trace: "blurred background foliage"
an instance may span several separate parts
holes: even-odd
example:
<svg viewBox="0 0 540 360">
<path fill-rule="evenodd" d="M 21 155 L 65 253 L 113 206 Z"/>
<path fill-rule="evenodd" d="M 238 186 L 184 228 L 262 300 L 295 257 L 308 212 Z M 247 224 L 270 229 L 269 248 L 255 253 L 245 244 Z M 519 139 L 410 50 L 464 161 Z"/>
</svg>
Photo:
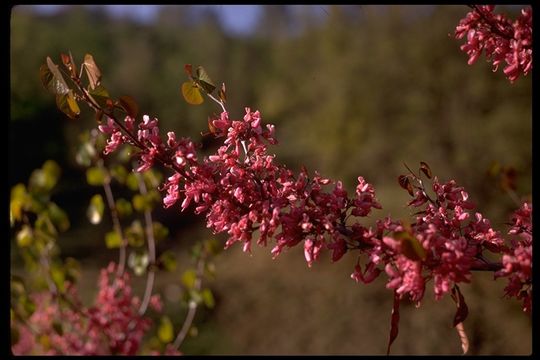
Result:
<svg viewBox="0 0 540 360">
<path fill-rule="evenodd" d="M 103 234 L 110 229 L 91 227 L 84 215 L 92 190 L 84 184 L 84 170 L 75 165 L 74 156 L 80 132 L 95 126 L 93 114 L 83 108 L 81 119 L 72 122 L 56 109 L 54 98 L 40 85 L 39 68 L 48 55 L 59 64 L 59 53 L 70 51 L 79 64 L 86 53 L 92 54 L 103 74 L 103 83 L 114 98 L 128 94 L 137 100 L 143 113 L 158 117 L 163 130 L 200 140 L 209 114 L 220 110 L 210 101 L 199 107 L 187 105 L 180 94 L 184 64 L 203 65 L 215 83 L 226 83 L 229 113 L 236 118 L 243 116 L 245 105 L 261 111 L 264 122 L 275 124 L 279 145 L 273 148 L 280 161 L 297 170 L 304 164 L 308 169 L 342 181 L 352 192 L 359 174 L 374 185 L 383 209 L 371 216 L 372 220 L 390 214 L 396 218 L 408 218 L 408 194 L 398 186 L 397 176 L 406 172 L 403 162 L 414 168 L 424 160 L 443 181 L 452 178 L 465 187 L 495 228 L 505 232 L 508 215 L 517 206 L 488 173 L 494 162 L 516 169 L 516 194 L 529 197 L 532 190 L 532 78 L 521 78 L 513 85 L 481 59 L 471 67 L 452 35 L 459 20 L 468 12 L 467 6 L 361 6 L 353 5 L 313 6 L 263 5 L 253 30 L 238 35 L 226 31 L 220 18 L 220 6 L 160 6 L 154 21 L 144 23 L 112 16 L 101 7 L 65 6 L 54 14 L 43 15 L 30 6 L 16 6 L 11 13 L 11 110 L 9 128 L 9 185 L 25 182 L 32 170 L 50 158 L 60 163 L 64 174 L 53 200 L 68 211 L 72 227 L 60 242 L 62 254 L 80 259 L 88 284 L 96 282 L 97 268 L 118 256 L 112 251 L 104 251 Z M 386 351 L 392 296 L 381 280 L 369 286 L 356 285 L 349 277 L 357 258 L 352 255 L 333 265 L 328 255 L 308 270 L 300 249 L 293 249 L 272 262 L 269 250 L 255 248 L 251 257 L 234 248 L 223 253 L 216 261 L 218 277 L 212 285 L 217 303 L 211 314 L 199 314 L 199 333 L 185 343 L 185 354 L 382 354 Z M 501 299 L 504 282 L 492 282 L 492 274 L 476 274 L 474 283 L 462 289 L 469 304 L 470 316 L 466 323 L 473 354 L 526 354 L 531 352 L 531 322 L 520 310 L 518 303 Z M 435 303 L 429 290 L 421 308 L 403 307 L 399 335 L 392 348 L 395 354 L 460 354 L 459 338 L 451 326 L 455 305 L 448 299 Z M 202 220 L 174 209 L 156 214 L 171 230 L 169 245 L 180 254 L 197 239 L 212 236 Z M 178 277 L 162 277 L 157 284 L 166 294 L 174 294 Z M 501 6 L 500 10 L 514 17 L 520 8 Z M 12 269 L 16 269 L 20 260 L 12 246 Z M 214 151 L 217 143 L 205 143 L 204 152 Z M 86 296 L 93 296 L 93 286 L 88 287 Z M 173 303 L 176 296 L 166 297 Z"/>
</svg>

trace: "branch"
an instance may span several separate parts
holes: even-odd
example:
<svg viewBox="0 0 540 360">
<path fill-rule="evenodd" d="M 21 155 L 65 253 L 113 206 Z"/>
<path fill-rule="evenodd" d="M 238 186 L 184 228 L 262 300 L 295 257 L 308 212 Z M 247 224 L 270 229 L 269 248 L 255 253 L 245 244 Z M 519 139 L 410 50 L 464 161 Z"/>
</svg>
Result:
<svg viewBox="0 0 540 360">
<path fill-rule="evenodd" d="M 145 224 L 145 228 L 147 239 L 148 247 L 149 261 L 150 267 L 149 267 L 145 291 L 141 305 L 139 309 L 139 315 L 142 316 L 146 312 L 151 296 L 154 283 L 155 275 L 155 264 L 156 260 L 155 247 L 155 241 L 153 229 L 153 223 L 151 214 L 150 210 L 144 210 Z M 147 194 L 147 189 L 141 174 L 135 173 L 136 179 L 137 177 L 140 192 L 143 196 Z"/>
<path fill-rule="evenodd" d="M 176 338 L 173 344 L 175 349 L 179 349 L 185 338 L 191 326 L 197 310 L 197 304 L 194 300 L 190 300 L 188 312 L 185 319 L 181 329 Z M 205 263 L 204 254 L 199 259 L 197 265 L 197 277 L 195 281 L 194 288 L 197 292 L 201 289 L 202 281 L 202 277 L 204 269 Z"/>
</svg>

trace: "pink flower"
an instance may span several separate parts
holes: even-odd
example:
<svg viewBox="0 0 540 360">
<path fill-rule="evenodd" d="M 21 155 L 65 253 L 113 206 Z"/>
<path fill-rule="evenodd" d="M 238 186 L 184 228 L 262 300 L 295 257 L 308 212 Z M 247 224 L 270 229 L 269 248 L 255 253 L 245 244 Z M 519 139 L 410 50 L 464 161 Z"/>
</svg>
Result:
<svg viewBox="0 0 540 360">
<path fill-rule="evenodd" d="M 526 75 L 532 70 L 532 7 L 522 9 L 521 14 L 516 21 L 512 22 L 503 15 L 493 13 L 494 6 L 475 6 L 473 11 L 469 12 L 465 18 L 461 20 L 455 31 L 455 38 L 460 39 L 467 35 L 467 42 L 460 48 L 469 55 L 468 65 L 472 65 L 479 57 L 483 51 L 493 64 L 493 71 L 497 71 L 499 65 L 505 61 L 506 65 L 503 71 L 510 82 L 514 82 L 521 74 Z"/>
</svg>

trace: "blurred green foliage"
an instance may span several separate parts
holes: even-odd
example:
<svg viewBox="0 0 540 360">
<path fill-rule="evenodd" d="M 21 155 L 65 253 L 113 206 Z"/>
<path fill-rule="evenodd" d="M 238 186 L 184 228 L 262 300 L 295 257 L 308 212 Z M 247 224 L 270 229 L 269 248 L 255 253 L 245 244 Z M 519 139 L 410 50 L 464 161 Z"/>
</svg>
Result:
<svg viewBox="0 0 540 360">
<path fill-rule="evenodd" d="M 186 104 L 181 93 L 181 84 L 185 81 L 184 64 L 203 65 L 216 84 L 226 83 L 227 89 L 227 107 L 233 117 L 243 116 L 245 106 L 261 110 L 264 123 L 275 123 L 279 145 L 274 148 L 279 161 L 297 170 L 303 165 L 326 176 L 341 179 L 351 191 L 359 174 L 373 184 L 383 208 L 380 217 L 390 213 L 397 218 L 409 215 L 404 205 L 410 197 L 397 183 L 398 175 L 406 173 L 403 162 L 415 166 L 421 161 L 428 162 L 435 175 L 444 180 L 453 178 L 467 189 L 483 214 L 492 220 L 494 227 L 503 231 L 508 213 L 517 206 L 486 173 L 494 161 L 516 169 L 516 193 L 527 196 L 532 190 L 532 82 L 530 77 L 521 78 L 511 86 L 500 71 L 493 73 L 489 64 L 479 61 L 473 66 L 467 66 L 467 56 L 459 50 L 460 42 L 452 37 L 455 26 L 468 10 L 466 6 L 330 6 L 327 11 L 315 6 L 264 5 L 256 30 L 244 36 L 234 36 L 225 32 L 213 10 L 195 12 L 191 6 L 162 6 L 155 22 L 144 24 L 109 16 L 103 9 L 71 6 L 54 15 L 37 15 L 30 6 L 15 6 L 11 20 L 11 113 L 9 130 L 10 154 L 9 176 L 10 186 L 27 178 L 31 171 L 50 157 L 58 162 L 73 182 L 59 189 L 71 194 L 70 200 L 87 206 L 89 195 L 74 184 L 84 178 L 84 172 L 74 164 L 78 133 L 95 125 L 94 114 L 82 105 L 82 115 L 79 121 L 70 121 L 56 108 L 54 100 L 39 82 L 39 69 L 49 55 L 59 64 L 59 53 L 70 51 L 79 64 L 86 53 L 92 54 L 103 75 L 103 83 L 112 96 L 130 95 L 137 100 L 141 114 L 158 117 L 163 131 L 174 131 L 179 135 L 200 139 L 200 131 L 206 131 L 208 114 L 220 111 L 211 101 L 197 107 Z M 500 7 L 513 18 L 520 8 Z M 302 262 L 296 254 L 285 254 L 294 262 Z M 211 151 L 215 145 L 207 144 L 205 151 Z M 380 284 L 382 294 L 391 294 Z M 489 297 L 498 302 L 498 295 Z"/>
</svg>

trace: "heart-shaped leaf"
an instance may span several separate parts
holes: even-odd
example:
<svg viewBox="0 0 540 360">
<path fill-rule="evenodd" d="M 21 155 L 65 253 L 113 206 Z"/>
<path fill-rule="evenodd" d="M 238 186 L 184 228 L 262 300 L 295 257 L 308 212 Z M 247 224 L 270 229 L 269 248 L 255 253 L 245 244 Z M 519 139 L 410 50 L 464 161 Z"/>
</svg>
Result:
<svg viewBox="0 0 540 360">
<path fill-rule="evenodd" d="M 120 105 L 126 112 L 131 118 L 136 118 L 138 114 L 139 108 L 137 103 L 132 97 L 128 96 L 121 96 L 118 100 Z"/>
<path fill-rule="evenodd" d="M 202 104 L 204 100 L 200 91 L 196 83 L 192 82 L 184 82 L 182 85 L 181 91 L 184 98 L 189 104 L 196 105 Z"/>
<path fill-rule="evenodd" d="M 70 90 L 65 81 L 56 64 L 47 56 L 47 62 L 46 69 L 42 66 L 40 69 L 40 76 L 43 84 L 48 90 L 57 95 L 63 95 L 67 94 Z"/>
<path fill-rule="evenodd" d="M 212 93 L 216 87 L 215 85 L 202 66 L 198 66 L 196 70 L 197 77 L 197 81 L 202 88 L 208 93 Z"/>
<path fill-rule="evenodd" d="M 100 85 L 101 77 L 101 73 L 94 60 L 92 55 L 88 54 L 86 54 L 84 60 L 83 65 L 88 76 L 90 89 L 94 89 L 98 86 Z"/>
</svg>

